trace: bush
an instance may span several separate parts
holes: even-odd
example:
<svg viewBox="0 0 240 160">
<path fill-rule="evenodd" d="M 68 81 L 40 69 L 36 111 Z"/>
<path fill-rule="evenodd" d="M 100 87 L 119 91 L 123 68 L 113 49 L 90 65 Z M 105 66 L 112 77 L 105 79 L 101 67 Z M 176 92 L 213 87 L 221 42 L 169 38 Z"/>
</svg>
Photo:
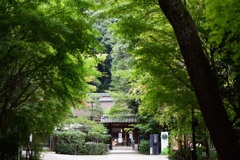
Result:
<svg viewBox="0 0 240 160">
<path fill-rule="evenodd" d="M 8 135 L 4 137 L 2 136 L 0 139 L 0 159 L 10 159 L 10 157 L 15 157 L 17 156 L 18 146 L 18 140 L 16 136 L 14 135 Z"/>
<path fill-rule="evenodd" d="M 79 131 L 62 131 L 57 133 L 56 134 L 56 135 L 58 138 L 56 150 L 56 153 L 62 154 L 79 155 L 101 155 L 106 154 L 106 149 L 105 144 L 101 143 L 94 143 L 90 142 L 86 143 L 85 144 L 86 134 Z"/>
<path fill-rule="evenodd" d="M 168 148 L 164 148 L 161 153 L 163 155 L 168 155 Z"/>
<path fill-rule="evenodd" d="M 149 155 L 150 153 L 150 147 L 149 149 L 150 144 L 149 140 L 141 140 L 139 146 L 139 151 L 140 153 Z"/>
<path fill-rule="evenodd" d="M 87 151 L 84 145 L 86 134 L 83 133 L 79 131 L 64 131 L 56 133 L 56 135 L 58 138 L 56 150 L 56 153 L 65 154 L 72 154 L 70 155 L 79 154 L 87 154 Z"/>
<path fill-rule="evenodd" d="M 191 151 L 188 149 L 184 150 L 180 150 L 168 149 L 168 155 L 171 160 L 187 160 L 191 159 Z"/>
<path fill-rule="evenodd" d="M 95 143 L 89 142 L 85 144 L 86 147 L 88 151 L 89 155 L 102 155 L 106 154 L 106 149 L 105 144 L 101 143 Z"/>
</svg>

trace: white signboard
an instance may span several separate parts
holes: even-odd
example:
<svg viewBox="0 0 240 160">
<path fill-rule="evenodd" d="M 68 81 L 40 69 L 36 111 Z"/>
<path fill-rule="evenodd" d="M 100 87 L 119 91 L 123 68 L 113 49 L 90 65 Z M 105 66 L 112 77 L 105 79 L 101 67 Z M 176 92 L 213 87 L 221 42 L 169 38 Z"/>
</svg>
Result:
<svg viewBox="0 0 240 160">
<path fill-rule="evenodd" d="M 161 152 L 163 152 L 165 148 L 169 147 L 168 146 L 168 132 L 161 132 Z"/>
<path fill-rule="evenodd" d="M 123 141 L 123 139 L 122 138 L 118 138 L 118 143 L 122 143 Z"/>
<path fill-rule="evenodd" d="M 122 138 L 122 133 L 118 133 L 118 138 Z"/>
<path fill-rule="evenodd" d="M 33 137 L 31 133 L 29 137 L 29 142 L 32 142 Z"/>
<path fill-rule="evenodd" d="M 133 138 L 133 134 L 131 133 L 129 133 L 129 138 L 132 139 Z"/>
</svg>

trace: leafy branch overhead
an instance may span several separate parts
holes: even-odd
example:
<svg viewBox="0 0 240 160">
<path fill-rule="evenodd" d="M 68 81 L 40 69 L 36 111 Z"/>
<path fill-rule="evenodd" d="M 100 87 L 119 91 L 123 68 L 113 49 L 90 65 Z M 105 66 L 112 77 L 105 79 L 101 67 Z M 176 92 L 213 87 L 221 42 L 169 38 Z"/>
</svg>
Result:
<svg viewBox="0 0 240 160">
<path fill-rule="evenodd" d="M 121 1 L 104 1 L 105 5 L 109 3 L 111 7 L 104 7 L 104 13 L 100 16 L 106 16 L 112 18 L 117 16 L 118 22 L 112 28 L 114 36 L 118 37 L 119 41 L 126 44 L 125 55 L 132 53 L 135 74 L 129 74 L 134 83 L 127 84 L 134 89 L 127 89 L 129 95 L 135 94 L 133 91 L 139 90 L 141 102 L 139 110 L 143 117 L 150 114 L 158 121 L 162 124 L 166 123 L 175 129 L 183 129 L 182 124 L 189 126 L 190 114 L 192 109 L 202 124 L 206 124 L 219 156 L 226 159 L 227 155 L 231 153 L 232 157 L 227 157 L 234 160 L 234 156 L 238 157 L 239 144 L 235 143 L 239 140 L 239 114 L 239 95 L 238 91 L 239 67 L 238 63 L 239 59 L 239 30 L 237 29 L 239 25 L 239 3 L 235 0 L 230 2 L 208 1 L 186 1 L 174 0 L 168 1 L 160 0 L 151 2 L 146 0 L 141 1 L 123 0 Z M 227 129 L 232 145 L 230 150 L 222 150 L 224 145 L 231 142 L 227 141 L 219 134 L 220 130 L 224 133 Z M 201 118 L 201 112 L 204 120 L 204 123 Z M 117 72 L 120 76 L 122 72 Z M 116 89 L 120 89 L 119 84 Z"/>
<path fill-rule="evenodd" d="M 104 55 L 95 56 L 95 52 L 101 52 L 103 49 L 96 38 L 98 32 L 92 28 L 92 21 L 85 9 L 91 10 L 92 4 L 82 1 L 75 0 L 71 1 L 0 1 L 0 30 L 1 28 L 0 37 L 0 98 L 0 136 L 7 136 L 8 132 L 16 132 L 15 128 L 19 128 L 18 132 L 25 132 L 25 138 L 31 133 L 40 135 L 52 131 L 53 127 L 57 124 L 70 113 L 70 108 L 75 107 L 85 98 L 86 93 L 94 91 L 96 88 L 88 83 L 101 76 L 100 72 L 96 70 L 97 64 L 105 59 Z"/>
</svg>

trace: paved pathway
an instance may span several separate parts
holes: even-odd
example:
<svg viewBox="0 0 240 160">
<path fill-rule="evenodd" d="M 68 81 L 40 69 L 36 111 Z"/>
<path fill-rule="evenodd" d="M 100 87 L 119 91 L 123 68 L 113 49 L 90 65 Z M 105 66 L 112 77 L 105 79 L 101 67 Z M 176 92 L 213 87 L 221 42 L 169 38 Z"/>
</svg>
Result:
<svg viewBox="0 0 240 160">
<path fill-rule="evenodd" d="M 133 153 L 126 153 L 112 154 L 97 156 L 85 156 L 67 155 L 56 154 L 53 152 L 45 152 L 43 155 L 43 160 L 168 160 L 167 156 L 161 155 L 144 155 Z"/>
</svg>

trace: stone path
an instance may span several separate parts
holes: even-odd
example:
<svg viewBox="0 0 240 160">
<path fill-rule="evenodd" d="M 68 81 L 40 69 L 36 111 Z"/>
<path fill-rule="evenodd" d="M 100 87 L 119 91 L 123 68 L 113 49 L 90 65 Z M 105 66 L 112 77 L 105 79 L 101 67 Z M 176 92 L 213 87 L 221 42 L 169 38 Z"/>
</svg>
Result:
<svg viewBox="0 0 240 160">
<path fill-rule="evenodd" d="M 70 155 L 66 155 L 56 154 L 53 152 L 47 152 L 43 153 L 42 158 L 42 160 L 168 160 L 167 156 L 163 155 L 143 155 L 129 152 L 129 153 L 118 151 L 118 153 L 113 153 L 105 155 L 95 156 L 88 156 Z"/>
</svg>

